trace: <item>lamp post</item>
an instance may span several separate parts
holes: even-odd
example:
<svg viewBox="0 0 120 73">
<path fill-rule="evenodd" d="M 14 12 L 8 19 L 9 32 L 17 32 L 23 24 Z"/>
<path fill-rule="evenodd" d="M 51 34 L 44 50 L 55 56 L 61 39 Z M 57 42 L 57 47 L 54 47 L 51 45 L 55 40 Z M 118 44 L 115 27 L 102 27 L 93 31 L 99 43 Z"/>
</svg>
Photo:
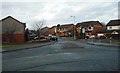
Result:
<svg viewBox="0 0 120 73">
<path fill-rule="evenodd" d="M 73 26 L 74 30 L 74 40 L 76 40 L 76 34 L 75 23 L 75 16 L 70 16 L 73 17 L 74 21 L 74 28 Z"/>
</svg>

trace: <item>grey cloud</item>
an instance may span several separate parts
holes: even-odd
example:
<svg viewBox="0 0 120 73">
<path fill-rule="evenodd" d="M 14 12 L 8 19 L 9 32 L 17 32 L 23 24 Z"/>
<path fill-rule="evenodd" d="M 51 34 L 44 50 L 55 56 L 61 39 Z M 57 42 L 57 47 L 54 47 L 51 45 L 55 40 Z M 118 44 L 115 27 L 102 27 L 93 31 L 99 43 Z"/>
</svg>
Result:
<svg viewBox="0 0 120 73">
<path fill-rule="evenodd" d="M 99 20 L 99 21 L 107 23 L 108 21 L 112 19 L 116 18 L 118 17 L 114 15 L 116 11 L 117 12 L 118 12 L 117 9 L 118 9 L 117 4 L 117 2 L 104 2 L 106 3 L 102 2 L 98 3 L 100 2 L 94 2 L 90 3 L 88 2 L 84 3 L 82 2 L 74 3 L 68 2 L 66 3 L 69 7 L 64 6 L 66 7 L 62 9 L 61 12 L 59 12 L 56 16 L 56 20 L 59 24 L 60 22 L 63 23 L 71 22 L 69 23 L 73 22 L 72 18 L 70 18 L 71 15 L 75 15 L 76 17 L 76 22 L 79 22 L 93 20 Z M 75 12 L 70 8 L 72 5 L 76 5 L 81 6 L 81 4 L 84 8 L 81 10 L 77 12 Z M 54 19 L 53 22 L 55 22 Z M 64 18 L 65 17 L 67 18 Z"/>
<path fill-rule="evenodd" d="M 99 4 L 91 3 L 94 4 L 94 5 L 91 6 L 91 4 L 88 5 L 88 7 L 86 9 L 82 10 L 81 13 L 76 14 L 78 16 L 79 20 L 94 20 L 96 18 L 96 19 L 99 18 L 101 15 L 103 18 L 105 17 L 108 16 L 108 18 L 105 19 L 102 19 L 102 20 L 101 19 L 98 19 L 98 20 L 104 21 L 104 22 L 109 21 L 111 19 L 115 18 L 116 16 L 113 15 L 115 12 L 117 12 L 117 3 L 110 3 L 110 4 L 107 3 L 108 5 L 105 5 L 106 3 L 98 3 Z M 111 16 L 113 16 L 111 17 Z M 112 18 L 112 17 L 114 17 Z M 103 6 L 102 6 L 103 5 Z"/>
<path fill-rule="evenodd" d="M 21 21 L 25 21 L 27 23 L 28 27 L 32 27 L 31 26 L 35 20 L 34 17 L 40 14 L 42 14 L 47 11 L 49 11 L 49 12 L 54 14 L 55 15 L 54 18 L 50 19 L 51 20 L 46 20 L 48 26 L 50 26 L 57 25 L 58 23 L 62 24 L 63 23 L 73 23 L 73 18 L 69 17 L 72 15 L 76 16 L 76 22 L 80 22 L 88 20 L 98 20 L 104 22 L 106 22 L 112 19 L 116 18 L 115 12 L 119 11 L 118 10 L 117 2 L 70 2 L 58 3 L 54 3 L 50 4 L 52 3 L 40 2 L 10 2 L 12 3 L 8 2 L 4 2 L 6 3 L 2 3 L 2 5 L 3 15 L 0 17 L 5 17 L 7 15 L 11 15 L 21 20 Z M 76 9 L 79 7 L 81 7 L 81 9 L 77 11 L 73 10 Z M 49 10 L 49 5 L 53 5 L 50 8 Z M 48 7 L 48 10 L 45 9 Z M 105 19 L 102 19 L 103 18 Z"/>
</svg>

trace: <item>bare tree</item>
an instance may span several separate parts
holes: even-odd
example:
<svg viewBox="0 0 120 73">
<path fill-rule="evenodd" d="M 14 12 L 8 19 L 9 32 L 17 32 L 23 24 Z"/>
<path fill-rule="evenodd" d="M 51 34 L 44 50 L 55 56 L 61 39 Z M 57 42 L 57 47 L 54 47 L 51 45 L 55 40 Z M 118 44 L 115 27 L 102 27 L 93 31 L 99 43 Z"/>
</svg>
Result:
<svg viewBox="0 0 120 73">
<path fill-rule="evenodd" d="M 34 29 L 37 30 L 38 40 L 40 40 L 40 38 L 41 32 L 40 32 L 42 27 L 43 27 L 44 24 L 45 26 L 45 20 L 43 20 L 36 22 L 34 25 Z"/>
</svg>

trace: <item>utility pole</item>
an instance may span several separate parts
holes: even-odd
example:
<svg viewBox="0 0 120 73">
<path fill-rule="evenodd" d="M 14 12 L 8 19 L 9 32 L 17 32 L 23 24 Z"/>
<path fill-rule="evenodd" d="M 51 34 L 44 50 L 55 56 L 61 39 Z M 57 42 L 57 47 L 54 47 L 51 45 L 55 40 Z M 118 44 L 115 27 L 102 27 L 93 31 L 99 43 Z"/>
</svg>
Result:
<svg viewBox="0 0 120 73">
<path fill-rule="evenodd" d="M 73 26 L 74 32 L 74 40 L 76 40 L 76 32 L 75 21 L 75 16 L 70 16 L 73 17 L 74 21 L 74 28 Z"/>
</svg>

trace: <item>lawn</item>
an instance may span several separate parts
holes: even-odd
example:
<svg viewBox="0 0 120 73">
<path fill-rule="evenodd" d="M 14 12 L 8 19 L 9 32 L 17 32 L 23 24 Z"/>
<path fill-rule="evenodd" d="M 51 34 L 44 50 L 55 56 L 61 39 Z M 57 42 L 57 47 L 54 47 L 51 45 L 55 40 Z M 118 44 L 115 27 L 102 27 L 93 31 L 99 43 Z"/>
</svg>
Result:
<svg viewBox="0 0 120 73">
<path fill-rule="evenodd" d="M 120 42 L 113 42 L 113 44 L 117 44 L 120 45 Z"/>
<path fill-rule="evenodd" d="M 37 43 L 41 43 L 39 44 L 43 43 L 48 42 L 47 40 L 43 40 L 39 41 L 40 40 L 36 40 L 34 41 L 30 41 L 22 43 L 14 43 L 8 44 L 0 45 L 0 48 L 6 49 L 4 48 L 10 48 L 20 46 L 25 45 L 29 45 Z"/>
<path fill-rule="evenodd" d="M 19 46 L 33 44 L 31 43 L 25 42 L 27 43 L 21 43 L 9 44 L 4 45 L 6 44 L 2 45 L 0 45 L 0 48 L 5 49 L 5 48 L 9 48 Z"/>
<path fill-rule="evenodd" d="M 1 45 L 0 48 L 8 48 L 12 47 L 12 45 Z"/>
</svg>

